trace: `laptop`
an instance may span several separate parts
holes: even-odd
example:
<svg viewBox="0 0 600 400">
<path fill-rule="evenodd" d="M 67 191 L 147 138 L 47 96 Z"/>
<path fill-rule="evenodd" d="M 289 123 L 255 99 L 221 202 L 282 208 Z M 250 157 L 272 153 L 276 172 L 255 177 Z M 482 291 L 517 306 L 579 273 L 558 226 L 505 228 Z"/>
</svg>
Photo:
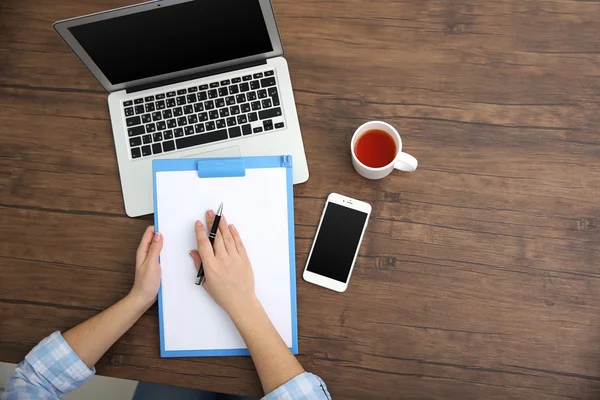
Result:
<svg viewBox="0 0 600 400">
<path fill-rule="evenodd" d="M 109 93 L 108 101 L 126 213 L 132 217 L 153 213 L 152 160 L 166 158 L 293 155 L 293 180 L 295 184 L 305 182 L 309 176 L 287 63 L 283 56 L 283 48 L 270 0 L 157 0 L 80 17 L 56 22 L 54 28 Z"/>
</svg>

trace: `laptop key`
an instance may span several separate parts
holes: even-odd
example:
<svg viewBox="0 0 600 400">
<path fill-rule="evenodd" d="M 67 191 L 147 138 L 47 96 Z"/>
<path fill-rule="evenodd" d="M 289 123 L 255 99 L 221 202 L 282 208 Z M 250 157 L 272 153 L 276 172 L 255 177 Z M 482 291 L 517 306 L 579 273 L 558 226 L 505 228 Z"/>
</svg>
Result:
<svg viewBox="0 0 600 400">
<path fill-rule="evenodd" d="M 152 145 L 152 150 L 153 154 L 158 154 L 162 153 L 162 147 L 160 143 L 156 143 Z"/>
<path fill-rule="evenodd" d="M 249 84 L 245 82 L 243 84 L 242 82 L 239 86 L 241 92 L 246 92 L 250 90 Z"/>
<path fill-rule="evenodd" d="M 226 127 L 226 123 L 224 119 L 219 119 L 221 120 L 216 121 L 216 127 L 217 129 L 221 129 Z"/>
<path fill-rule="evenodd" d="M 156 98 L 156 100 L 164 99 L 165 98 L 165 94 L 159 94 L 155 96 Z"/>
<path fill-rule="evenodd" d="M 228 95 L 229 94 L 227 88 L 228 87 L 222 87 L 218 89 L 218 94 L 220 97 L 224 97 Z"/>
<path fill-rule="evenodd" d="M 228 106 L 233 105 L 236 103 L 234 96 L 230 96 L 226 98 L 225 101 Z"/>
<path fill-rule="evenodd" d="M 152 133 L 156 131 L 156 127 L 154 123 L 150 123 L 145 126 L 146 128 L 146 132 L 148 133 Z"/>
<path fill-rule="evenodd" d="M 131 152 L 132 159 L 135 159 L 141 157 L 141 152 L 140 148 L 133 148 L 132 147 Z"/>
<path fill-rule="evenodd" d="M 219 118 L 219 112 L 217 110 L 213 110 L 209 112 L 209 116 L 211 120 L 213 120 Z"/>
<path fill-rule="evenodd" d="M 184 96 L 180 96 L 176 98 L 177 105 L 179 106 L 184 105 L 186 104 L 186 100 Z"/>
<path fill-rule="evenodd" d="M 279 106 L 280 104 L 280 100 L 278 95 L 277 94 L 273 96 L 272 95 L 272 100 L 273 106 Z"/>
<path fill-rule="evenodd" d="M 197 101 L 197 97 L 195 93 L 191 94 L 188 94 L 187 97 L 187 102 L 189 103 L 193 103 Z"/>
<path fill-rule="evenodd" d="M 145 107 L 146 112 L 151 112 L 155 111 L 155 108 L 154 103 L 147 103 L 146 102 Z"/>
<path fill-rule="evenodd" d="M 268 90 L 268 95 L 272 97 L 273 96 L 278 94 L 277 89 L 277 87 L 269 87 Z"/>
<path fill-rule="evenodd" d="M 152 143 L 152 136 L 148 134 L 149 135 L 144 135 L 142 138 L 143 144 L 148 144 Z"/>
<path fill-rule="evenodd" d="M 215 125 L 214 121 L 208 121 L 210 122 L 206 122 L 205 125 L 207 131 L 211 131 L 215 129 Z"/>
<path fill-rule="evenodd" d="M 236 115 L 240 113 L 240 107 L 237 105 L 235 105 L 230 107 L 230 111 L 231 115 Z"/>
<path fill-rule="evenodd" d="M 197 133 L 201 133 L 205 132 L 205 128 L 203 123 L 199 123 L 194 126 L 196 134 Z"/>
<path fill-rule="evenodd" d="M 129 127 L 141 124 L 141 120 L 139 116 L 134 116 L 136 117 L 131 117 L 126 119 L 126 125 Z"/>
<path fill-rule="evenodd" d="M 163 137 L 161 132 L 157 132 L 153 134 L 153 142 L 159 142 L 163 140 Z"/>
<path fill-rule="evenodd" d="M 263 74 L 261 73 L 255 73 L 253 76 L 254 79 L 258 79 L 263 77 Z"/>
<path fill-rule="evenodd" d="M 268 108 L 272 107 L 272 104 L 271 99 L 267 99 L 269 98 L 262 100 L 262 107 L 264 108 Z"/>
<path fill-rule="evenodd" d="M 242 113 L 247 113 L 251 111 L 251 108 L 249 103 L 245 103 L 240 106 Z"/>
<path fill-rule="evenodd" d="M 158 111 L 159 112 L 154 112 L 151 114 L 152 116 L 153 121 L 157 121 L 162 120 L 162 113 Z"/>
<path fill-rule="evenodd" d="M 134 104 L 142 104 L 143 102 L 143 98 L 139 98 L 134 100 Z"/>
<path fill-rule="evenodd" d="M 247 100 L 249 101 L 253 101 L 257 99 L 257 97 L 256 92 L 252 91 L 247 94 Z"/>
<path fill-rule="evenodd" d="M 145 97 L 145 102 L 149 102 L 154 101 L 154 96 L 149 96 Z"/>
<path fill-rule="evenodd" d="M 146 146 L 142 146 L 141 151 L 143 156 L 147 156 L 152 155 L 152 153 L 150 145 L 144 145 Z"/>
<path fill-rule="evenodd" d="M 238 104 L 240 104 L 246 102 L 246 95 L 244 94 L 239 94 L 236 96 L 236 100 Z"/>
<path fill-rule="evenodd" d="M 233 85 L 229 87 L 229 93 L 231 94 L 235 94 L 239 93 L 239 90 L 238 85 Z"/>
<path fill-rule="evenodd" d="M 197 103 L 195 104 L 194 105 L 194 112 L 198 113 L 204 111 L 204 108 L 203 103 Z"/>
<path fill-rule="evenodd" d="M 132 128 L 128 128 L 128 136 L 131 137 L 142 135 L 145 133 L 145 129 L 143 125 L 140 125 Z"/>
<path fill-rule="evenodd" d="M 185 134 L 186 136 L 193 135 L 194 133 L 194 127 L 192 126 L 186 126 L 184 129 Z"/>
<path fill-rule="evenodd" d="M 236 120 L 236 118 L 234 117 L 229 117 L 231 118 L 227 118 L 227 126 L 233 126 L 237 125 Z"/>
<path fill-rule="evenodd" d="M 209 100 L 204 103 L 205 110 L 211 110 L 215 108 L 213 100 Z"/>
<path fill-rule="evenodd" d="M 219 110 L 219 114 L 221 118 L 227 117 L 231 114 L 229 114 L 229 109 L 225 107 L 226 108 L 222 108 Z"/>
<path fill-rule="evenodd" d="M 228 85 L 230 84 L 230 80 L 224 80 L 219 83 L 223 86 L 226 85 Z"/>
<path fill-rule="evenodd" d="M 131 100 L 127 101 L 126 100 L 123 104 L 124 107 L 128 107 L 133 105 L 133 101 Z"/>
<path fill-rule="evenodd" d="M 172 118 L 173 114 L 172 115 L 172 110 L 168 109 L 162 112 L 163 119 L 168 119 Z"/>
<path fill-rule="evenodd" d="M 261 110 L 261 106 L 260 101 L 255 101 L 251 103 L 251 107 L 253 111 Z"/>
<path fill-rule="evenodd" d="M 262 90 L 258 90 L 257 93 L 259 99 L 263 99 L 267 98 L 267 93 L 265 89 L 260 89 Z"/>
<path fill-rule="evenodd" d="M 271 77 L 267 78 L 261 79 L 261 85 L 264 89 L 264 87 L 273 86 L 276 84 L 275 78 L 274 77 Z"/>
<path fill-rule="evenodd" d="M 232 79 L 232 83 L 239 83 L 241 82 L 241 78 L 237 77 L 239 78 L 234 78 Z"/>
<path fill-rule="evenodd" d="M 258 117 L 256 112 L 253 112 L 248 114 L 248 118 L 250 122 L 253 122 L 258 120 Z"/>
<path fill-rule="evenodd" d="M 207 133 L 200 135 L 196 135 L 188 137 L 182 138 L 176 140 L 177 149 L 181 149 L 204 144 L 215 142 L 228 139 L 227 129 L 223 129 L 216 131 Z"/>
<path fill-rule="evenodd" d="M 198 101 L 203 101 L 207 100 L 208 96 L 206 91 L 205 91 L 198 93 L 197 97 Z"/>
<path fill-rule="evenodd" d="M 260 88 L 260 84 L 259 81 L 254 81 L 250 82 L 250 87 L 252 90 L 256 90 Z"/>
<path fill-rule="evenodd" d="M 192 105 L 187 105 L 183 107 L 183 111 L 186 115 L 190 114 L 194 112 L 194 109 Z"/>
<path fill-rule="evenodd" d="M 263 128 L 261 127 L 257 127 L 253 129 L 254 134 L 255 133 L 259 133 L 263 131 Z"/>
<path fill-rule="evenodd" d="M 210 83 L 210 88 L 214 88 L 219 87 L 219 83 L 217 82 L 212 82 L 214 83 Z"/>
<path fill-rule="evenodd" d="M 250 124 L 246 124 L 241 127 L 242 131 L 242 132 L 244 136 L 252 134 L 252 129 Z"/>
<path fill-rule="evenodd" d="M 242 79 L 244 82 L 252 80 L 252 76 L 250 75 L 245 75 L 247 76 L 243 76 Z"/>
<path fill-rule="evenodd" d="M 187 118 L 185 117 L 178 117 L 177 120 L 178 126 L 183 126 L 187 125 Z"/>
<path fill-rule="evenodd" d="M 284 128 L 284 123 L 282 122 L 277 123 L 275 125 L 275 129 L 279 129 Z"/>
<path fill-rule="evenodd" d="M 177 95 L 183 95 L 187 92 L 186 89 L 179 89 L 181 90 L 177 90 Z"/>
<path fill-rule="evenodd" d="M 248 122 L 247 119 L 246 115 L 241 115 L 237 117 L 237 121 L 239 125 L 244 124 Z"/>
<path fill-rule="evenodd" d="M 174 91 L 169 91 L 171 92 L 167 92 L 167 97 L 174 97 L 176 96 L 176 92 Z"/>
<path fill-rule="evenodd" d="M 215 104 L 216 108 L 220 108 L 225 106 L 225 99 L 221 98 L 219 98 L 215 100 Z"/>
<path fill-rule="evenodd" d="M 206 90 L 208 89 L 208 85 L 206 84 L 202 84 L 204 85 L 200 85 L 199 88 L 198 86 L 199 90 Z"/>
<path fill-rule="evenodd" d="M 181 116 L 183 115 L 183 111 L 182 107 L 176 107 L 178 108 L 174 108 L 173 111 L 174 116 L 179 117 L 177 116 Z"/>
<path fill-rule="evenodd" d="M 155 103 L 155 106 L 157 110 L 164 110 L 166 107 L 165 102 L 164 100 L 160 100 Z"/>
<path fill-rule="evenodd" d="M 124 112 L 127 117 L 135 115 L 134 114 L 134 108 L 132 107 L 129 107 L 125 108 Z"/>
<path fill-rule="evenodd" d="M 260 120 L 264 120 L 268 118 L 273 118 L 282 115 L 281 108 L 277 107 L 278 108 L 274 108 L 266 110 L 261 111 L 258 113 Z"/>
<path fill-rule="evenodd" d="M 207 121 L 208 119 L 208 113 L 206 112 L 202 112 L 204 113 L 199 113 L 198 115 L 199 121 Z"/>
<path fill-rule="evenodd" d="M 163 134 L 164 140 L 173 139 L 173 131 L 171 130 L 166 130 Z"/>
<path fill-rule="evenodd" d="M 268 71 L 264 72 L 265 77 L 273 76 L 274 75 L 274 71 L 270 70 L 272 71 Z"/>
<path fill-rule="evenodd" d="M 129 139 L 129 143 L 131 147 L 140 146 L 142 143 L 142 141 L 140 137 L 138 136 L 136 137 L 131 137 L 133 138 Z"/>
<path fill-rule="evenodd" d="M 176 102 L 174 98 L 171 98 L 167 99 L 166 103 L 167 107 L 171 108 L 176 106 Z"/>
<path fill-rule="evenodd" d="M 198 91 L 198 87 L 194 86 L 192 87 L 191 87 L 187 89 L 188 93 L 193 93 Z"/>
<path fill-rule="evenodd" d="M 168 141 L 163 143 L 163 150 L 166 152 L 175 150 L 175 142 L 172 140 Z"/>
<path fill-rule="evenodd" d="M 149 114 L 146 114 L 142 115 L 141 119 L 142 123 L 147 123 L 151 122 L 151 115 Z"/>
<path fill-rule="evenodd" d="M 231 138 L 239 137 L 242 135 L 240 127 L 235 126 L 237 127 L 232 127 L 228 129 L 230 139 Z"/>
<path fill-rule="evenodd" d="M 165 121 L 158 121 L 156 124 L 157 130 L 161 130 L 161 131 L 166 129 L 166 125 Z"/>
<path fill-rule="evenodd" d="M 173 130 L 175 138 L 184 136 L 184 132 L 182 128 L 177 128 Z"/>
<path fill-rule="evenodd" d="M 188 124 L 194 124 L 198 122 L 198 119 L 196 114 L 191 114 L 193 115 L 188 115 Z"/>
<path fill-rule="evenodd" d="M 143 114 L 145 111 L 145 109 L 143 105 L 137 105 L 136 104 L 135 109 L 136 114 Z"/>
<path fill-rule="evenodd" d="M 264 120 L 263 123 L 264 130 L 267 131 L 273 130 L 273 124 L 272 120 Z"/>
</svg>

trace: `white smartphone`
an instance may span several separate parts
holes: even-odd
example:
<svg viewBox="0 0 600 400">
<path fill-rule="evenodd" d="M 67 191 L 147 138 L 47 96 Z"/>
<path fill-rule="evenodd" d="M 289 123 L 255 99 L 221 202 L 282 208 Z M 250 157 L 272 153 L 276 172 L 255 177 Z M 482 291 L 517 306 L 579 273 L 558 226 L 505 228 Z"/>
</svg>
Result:
<svg viewBox="0 0 600 400">
<path fill-rule="evenodd" d="M 338 194 L 333 193 L 329 195 L 320 220 L 315 239 L 312 245 L 303 275 L 305 281 L 336 291 L 343 292 L 347 289 L 354 265 L 372 208 L 370 204 Z"/>
</svg>

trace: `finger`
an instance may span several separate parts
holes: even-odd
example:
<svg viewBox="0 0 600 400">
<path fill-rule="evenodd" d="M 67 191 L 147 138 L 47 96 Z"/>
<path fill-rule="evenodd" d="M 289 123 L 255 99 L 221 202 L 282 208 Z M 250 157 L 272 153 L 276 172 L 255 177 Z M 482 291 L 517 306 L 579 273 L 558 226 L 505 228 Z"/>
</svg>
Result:
<svg viewBox="0 0 600 400">
<path fill-rule="evenodd" d="M 163 235 L 157 232 L 153 234 L 153 237 L 146 258 L 147 259 L 155 261 L 158 261 L 159 256 L 163 246 Z"/>
<path fill-rule="evenodd" d="M 201 260 L 209 261 L 214 259 L 214 254 L 213 249 L 210 243 L 204 226 L 200 221 L 196 221 L 195 228 L 197 243 L 198 250 Z"/>
<path fill-rule="evenodd" d="M 236 246 L 233 238 L 228 226 L 225 216 L 222 216 L 219 225 L 219 232 L 220 232 L 224 242 L 225 248 L 230 255 L 237 254 Z"/>
<path fill-rule="evenodd" d="M 226 250 L 224 245 L 222 236 L 218 230 L 213 242 L 214 254 L 216 255 L 225 254 Z M 206 212 L 207 224 L 212 231 L 212 226 L 215 219 L 215 214 L 213 210 L 210 210 Z"/>
<path fill-rule="evenodd" d="M 142 264 L 146 257 L 153 238 L 154 232 L 154 226 L 148 226 L 145 231 L 143 235 L 137 250 L 136 255 L 136 266 L 140 266 Z"/>
<path fill-rule="evenodd" d="M 231 234 L 235 244 L 237 252 L 242 258 L 244 258 L 248 259 L 248 256 L 245 247 L 239 234 L 239 232 L 233 224 L 229 226 L 229 230 Z"/>
<path fill-rule="evenodd" d="M 202 262 L 201 259 L 201 257 L 198 251 L 197 250 L 193 250 L 190 252 L 190 256 L 192 257 L 196 270 L 198 271 Z"/>
</svg>

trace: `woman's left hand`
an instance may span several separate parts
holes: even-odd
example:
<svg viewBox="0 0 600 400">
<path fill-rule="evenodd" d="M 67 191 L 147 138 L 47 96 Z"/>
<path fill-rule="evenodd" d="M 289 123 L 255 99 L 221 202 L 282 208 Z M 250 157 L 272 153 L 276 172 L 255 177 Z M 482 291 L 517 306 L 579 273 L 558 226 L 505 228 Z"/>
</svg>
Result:
<svg viewBox="0 0 600 400">
<path fill-rule="evenodd" d="M 163 244 L 163 238 L 161 234 L 154 232 L 154 226 L 149 226 L 146 230 L 142 238 L 136 254 L 136 268 L 134 285 L 131 290 L 130 295 L 149 307 L 156 301 L 157 296 L 161 280 L 161 267 L 158 260 Z"/>
</svg>

